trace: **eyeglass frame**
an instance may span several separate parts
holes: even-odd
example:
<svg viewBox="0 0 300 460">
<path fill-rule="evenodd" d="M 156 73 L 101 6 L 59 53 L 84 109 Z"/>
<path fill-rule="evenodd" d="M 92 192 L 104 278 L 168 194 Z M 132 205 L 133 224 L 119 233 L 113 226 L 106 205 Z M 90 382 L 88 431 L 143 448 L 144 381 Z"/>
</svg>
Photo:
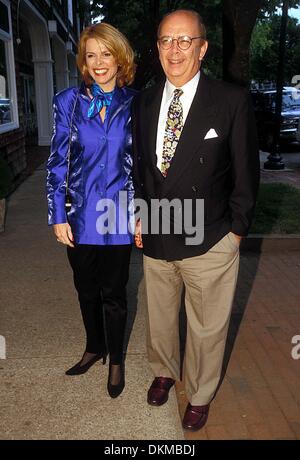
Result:
<svg viewBox="0 0 300 460">
<path fill-rule="evenodd" d="M 203 39 L 203 37 L 202 36 L 192 37 L 185 35 L 175 38 L 170 37 L 172 36 L 165 36 L 159 37 L 157 41 L 162 48 L 162 49 L 167 50 L 172 48 L 173 42 L 174 41 L 176 41 L 179 49 L 184 51 L 189 49 L 191 47 L 193 39 Z M 186 48 L 181 48 L 179 43 L 179 39 L 183 39 L 184 38 L 189 38 L 187 39 L 191 40 L 189 46 Z M 161 44 L 161 40 L 164 38 L 169 38 L 172 40 L 168 43 L 170 43 L 170 45 L 168 48 L 164 48 Z"/>
</svg>

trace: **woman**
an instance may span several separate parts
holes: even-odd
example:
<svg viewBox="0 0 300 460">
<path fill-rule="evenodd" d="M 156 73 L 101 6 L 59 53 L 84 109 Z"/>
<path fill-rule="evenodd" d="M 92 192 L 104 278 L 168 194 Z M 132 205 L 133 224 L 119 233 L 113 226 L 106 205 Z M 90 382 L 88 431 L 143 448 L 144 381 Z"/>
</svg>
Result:
<svg viewBox="0 0 300 460">
<path fill-rule="evenodd" d="M 104 364 L 109 353 L 109 374 L 107 388 L 111 397 L 118 397 L 125 385 L 123 354 L 123 345 L 127 312 L 126 295 L 132 239 L 132 233 L 128 225 L 130 214 L 128 203 L 132 203 L 133 196 L 130 121 L 130 107 L 135 91 L 124 86 L 132 83 L 135 69 L 133 51 L 124 35 L 109 24 L 102 23 L 88 27 L 82 32 L 78 47 L 77 64 L 83 78 L 82 87 L 63 90 L 54 97 L 54 125 L 50 156 L 47 167 L 48 224 L 52 226 L 58 242 L 66 245 L 69 262 L 73 270 L 75 287 L 77 291 L 87 338 L 86 348 L 81 360 L 65 373 L 69 375 L 83 374 L 97 361 L 102 359 Z M 69 211 L 65 210 L 65 202 L 69 202 Z"/>
</svg>

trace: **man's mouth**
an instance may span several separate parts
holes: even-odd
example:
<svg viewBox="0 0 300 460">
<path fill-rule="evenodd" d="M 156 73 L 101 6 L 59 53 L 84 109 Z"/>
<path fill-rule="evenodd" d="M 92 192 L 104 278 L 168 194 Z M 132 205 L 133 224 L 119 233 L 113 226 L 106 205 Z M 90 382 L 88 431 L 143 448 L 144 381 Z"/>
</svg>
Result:
<svg viewBox="0 0 300 460">
<path fill-rule="evenodd" d="M 177 60 L 169 59 L 169 63 L 173 65 L 181 64 L 183 61 L 184 60 Z"/>
</svg>

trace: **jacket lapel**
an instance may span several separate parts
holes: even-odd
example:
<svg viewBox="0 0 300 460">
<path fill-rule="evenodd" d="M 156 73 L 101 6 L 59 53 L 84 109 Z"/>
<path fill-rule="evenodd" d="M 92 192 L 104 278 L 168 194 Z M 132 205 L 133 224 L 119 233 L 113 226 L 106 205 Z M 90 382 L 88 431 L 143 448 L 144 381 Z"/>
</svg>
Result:
<svg viewBox="0 0 300 460">
<path fill-rule="evenodd" d="M 170 167 L 167 176 L 164 181 L 163 190 L 165 192 L 171 188 L 178 180 L 179 176 L 183 175 L 188 167 L 193 156 L 199 149 L 204 140 L 205 135 L 209 129 L 213 126 L 213 121 L 217 108 L 214 102 L 210 89 L 209 79 L 202 71 L 199 82 L 199 83 L 191 106 L 179 141 Z"/>
<path fill-rule="evenodd" d="M 112 122 L 116 116 L 121 112 L 128 102 L 128 99 L 120 88 L 116 86 L 115 91 L 108 113 L 107 126 L 109 127 Z"/>
<path fill-rule="evenodd" d="M 156 142 L 157 134 L 158 122 L 162 97 L 164 88 L 164 81 L 154 87 L 149 92 L 147 100 L 145 101 L 145 105 L 147 108 L 146 116 L 144 118 L 144 126 L 143 131 L 148 134 L 145 140 L 145 144 L 148 151 L 150 161 L 154 169 L 157 176 L 162 176 L 160 172 L 157 168 Z"/>
</svg>

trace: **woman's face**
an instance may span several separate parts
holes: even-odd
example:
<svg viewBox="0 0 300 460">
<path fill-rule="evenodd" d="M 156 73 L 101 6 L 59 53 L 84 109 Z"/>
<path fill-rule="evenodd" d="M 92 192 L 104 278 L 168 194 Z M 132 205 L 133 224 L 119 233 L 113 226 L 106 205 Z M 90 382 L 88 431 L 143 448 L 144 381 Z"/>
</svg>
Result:
<svg viewBox="0 0 300 460">
<path fill-rule="evenodd" d="M 118 69 L 118 65 L 114 57 L 104 44 L 99 40 L 94 39 L 96 38 L 89 38 L 86 43 L 86 51 L 85 56 L 86 64 L 88 71 L 90 75 L 94 80 L 105 92 L 109 92 L 113 90 L 116 84 L 116 81 Z"/>
</svg>

